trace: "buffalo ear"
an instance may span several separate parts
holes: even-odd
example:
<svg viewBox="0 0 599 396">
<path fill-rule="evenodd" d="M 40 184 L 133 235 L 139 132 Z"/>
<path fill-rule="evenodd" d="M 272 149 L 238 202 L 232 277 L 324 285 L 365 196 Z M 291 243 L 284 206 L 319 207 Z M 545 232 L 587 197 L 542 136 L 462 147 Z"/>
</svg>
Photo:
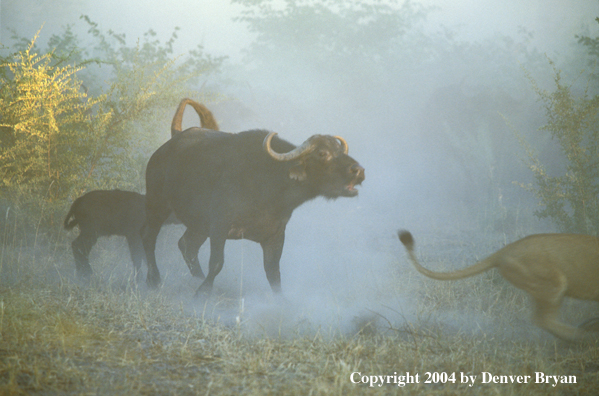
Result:
<svg viewBox="0 0 599 396">
<path fill-rule="evenodd" d="M 289 175 L 290 179 L 295 180 L 302 181 L 306 179 L 307 175 L 305 170 L 305 166 L 303 162 L 300 162 L 290 168 L 289 173 Z"/>
</svg>

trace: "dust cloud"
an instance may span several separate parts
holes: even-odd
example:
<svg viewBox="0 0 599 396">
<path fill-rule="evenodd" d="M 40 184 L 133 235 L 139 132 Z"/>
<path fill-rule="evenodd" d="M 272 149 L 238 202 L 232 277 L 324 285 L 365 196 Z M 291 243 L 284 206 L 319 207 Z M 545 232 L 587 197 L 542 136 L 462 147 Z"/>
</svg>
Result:
<svg viewBox="0 0 599 396">
<path fill-rule="evenodd" d="M 206 0 L 156 1 L 63 1 L 3 0 L 1 43 L 10 45 L 12 28 L 25 37 L 32 37 L 42 25 L 40 43 L 70 23 L 82 38 L 86 30 L 78 16 L 89 15 L 102 29 L 125 33 L 130 44 L 152 28 L 163 41 L 179 26 L 176 51 L 182 54 L 199 44 L 212 56 L 229 56 L 224 70 L 196 87 L 222 93 L 225 99 L 207 105 L 215 114 L 223 131 L 235 132 L 255 128 L 270 129 L 297 145 L 313 134 L 341 135 L 349 142 L 349 154 L 367 170 L 358 198 L 318 199 L 296 209 L 288 225 L 281 266 L 285 302 L 275 301 L 264 275 L 260 246 L 248 241 L 227 241 L 224 270 L 215 280 L 215 301 L 205 305 L 191 298 L 199 283 L 190 277 L 177 250 L 176 241 L 183 229 L 172 226 L 162 232 L 158 261 L 164 280 L 163 292 L 182 304 L 188 312 L 232 324 L 240 321 L 257 334 L 288 335 L 306 331 L 353 333 L 370 320 L 383 331 L 423 319 L 418 304 L 422 281 L 409 264 L 394 232 L 403 227 L 412 232 L 433 268 L 437 262 L 461 268 L 528 233 L 554 231 L 550 223 L 542 223 L 532 216 L 536 203 L 533 196 L 514 183 L 531 183 L 533 178 L 523 162 L 524 154 L 514 135 L 514 129 L 536 142 L 542 159 L 557 165 L 557 152 L 550 139 L 536 131 L 544 123 L 544 115 L 524 71 L 529 71 L 543 88 L 551 89 L 552 72 L 547 56 L 575 77 L 586 65 L 575 35 L 596 35 L 599 4 L 596 0 L 461 1 L 435 0 L 409 2 L 415 11 L 400 37 L 391 39 L 392 52 L 382 43 L 388 38 L 375 36 L 358 44 L 337 34 L 333 28 L 306 25 L 292 36 L 279 37 L 273 52 L 253 47 L 259 37 L 241 17 L 244 6 Z M 474 332 L 491 329 L 493 321 L 472 311 L 461 316 L 442 315 L 446 323 Z M 314 49 L 303 42 L 294 52 L 293 43 L 317 31 Z M 201 264 L 207 273 L 208 243 L 200 251 Z M 327 31 L 338 50 L 327 52 Z M 197 120 L 188 114 L 185 126 L 197 125 Z M 403 2 L 382 2 L 400 10 Z M 365 43 L 372 45 L 361 50 L 355 46 Z M 167 134 L 170 119 L 161 126 Z M 380 44 L 381 53 L 371 49 Z"/>
</svg>

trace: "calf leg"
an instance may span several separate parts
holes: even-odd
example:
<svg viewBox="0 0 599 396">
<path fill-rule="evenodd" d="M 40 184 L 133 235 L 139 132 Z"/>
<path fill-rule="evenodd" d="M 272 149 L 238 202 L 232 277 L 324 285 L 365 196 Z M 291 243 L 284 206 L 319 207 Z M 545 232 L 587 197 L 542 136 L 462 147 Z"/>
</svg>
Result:
<svg viewBox="0 0 599 396">
<path fill-rule="evenodd" d="M 201 279 L 205 278 L 199 263 L 198 257 L 198 253 L 201 246 L 209 236 L 207 234 L 199 232 L 195 232 L 188 228 L 178 242 L 178 246 L 187 265 L 192 275 Z"/>
<path fill-rule="evenodd" d="M 93 272 L 89 264 L 89 254 L 92 248 L 95 244 L 97 240 L 97 236 L 87 233 L 81 232 L 80 235 L 71 243 L 75 262 L 77 275 L 81 277 L 85 277 L 90 276 Z"/>
</svg>

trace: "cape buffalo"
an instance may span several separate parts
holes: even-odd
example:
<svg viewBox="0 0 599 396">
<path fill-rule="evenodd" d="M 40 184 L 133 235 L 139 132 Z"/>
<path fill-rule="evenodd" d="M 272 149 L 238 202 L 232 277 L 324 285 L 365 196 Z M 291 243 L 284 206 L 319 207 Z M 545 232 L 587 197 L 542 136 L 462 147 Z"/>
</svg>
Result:
<svg viewBox="0 0 599 396">
<path fill-rule="evenodd" d="M 263 251 L 266 276 L 274 292 L 281 291 L 279 264 L 284 242 L 285 229 L 294 209 L 303 203 L 318 196 L 333 199 L 341 196 L 352 197 L 359 193 L 354 187 L 364 181 L 364 169 L 352 158 L 347 155 L 348 147 L 343 138 L 316 134 L 297 147 L 277 137 L 275 133 L 262 130 L 253 130 L 235 134 L 192 128 L 177 133 L 151 156 L 146 169 L 146 213 L 147 221 L 142 238 L 148 265 L 147 284 L 155 288 L 161 281 L 154 254 L 156 239 L 162 224 L 172 211 L 187 228 L 185 239 L 194 250 L 210 238 L 210 254 L 208 275 L 195 294 L 209 295 L 214 279 L 222 268 L 224 261 L 224 246 L 227 239 L 247 239 L 260 243 Z"/>
<path fill-rule="evenodd" d="M 115 235 L 125 236 L 127 240 L 133 265 L 137 273 L 141 267 L 141 261 L 145 256 L 141 239 L 140 231 L 145 222 L 145 196 L 135 192 L 116 190 L 94 190 L 76 199 L 73 203 L 64 221 L 64 228 L 69 230 L 78 225 L 80 229 L 80 235 L 71 243 L 78 276 L 87 276 L 91 274 L 92 270 L 89 264 L 89 254 L 99 237 Z M 218 125 L 212 114 L 205 106 L 190 99 L 185 98 L 180 103 L 172 121 L 171 127 L 173 135 L 180 130 L 184 111 L 187 104 L 191 105 L 199 116 L 202 128 L 218 130 Z M 193 276 L 204 278 L 197 256 L 199 246 L 195 251 L 192 236 L 183 236 L 179 242 L 179 248 Z M 170 224 L 180 223 L 174 216 L 165 221 Z"/>
</svg>

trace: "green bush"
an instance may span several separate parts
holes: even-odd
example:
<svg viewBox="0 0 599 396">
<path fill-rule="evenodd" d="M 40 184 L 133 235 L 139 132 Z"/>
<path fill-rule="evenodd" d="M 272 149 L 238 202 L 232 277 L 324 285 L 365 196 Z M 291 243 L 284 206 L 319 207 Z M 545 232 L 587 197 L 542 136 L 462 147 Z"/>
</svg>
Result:
<svg viewBox="0 0 599 396">
<path fill-rule="evenodd" d="M 169 137 L 170 117 L 181 98 L 188 96 L 207 102 L 207 96 L 199 97 L 191 89 L 200 75 L 217 70 L 224 58 L 213 59 L 198 49 L 190 52 L 185 60 L 172 56 L 176 33 L 163 45 L 151 30 L 133 47 L 127 47 L 124 36 L 109 32 L 106 37 L 89 18 L 83 17 L 90 26 L 89 32 L 96 43 L 93 47 L 93 59 L 79 44 L 78 39 L 68 26 L 62 35 L 53 35 L 45 51 L 36 46 L 37 36 L 25 46 L 22 38 L 15 37 L 14 53 L 0 58 L 0 198 L 4 204 L 21 211 L 33 224 L 60 225 L 65 211 L 72 200 L 87 191 L 100 188 L 116 188 L 143 191 L 143 174 L 148 157 Z"/>
<path fill-rule="evenodd" d="M 44 207 L 61 205 L 76 187 L 82 188 L 86 169 L 89 165 L 90 155 L 94 150 L 94 145 L 111 117 L 111 113 L 91 109 L 103 101 L 105 97 L 91 99 L 80 89 L 81 85 L 75 74 L 81 69 L 70 65 L 51 66 L 52 53 L 40 55 L 32 51 L 35 38 L 29 47 L 16 53 L 0 65 L 8 70 L 0 79 L 0 112 L 2 116 L 0 123 L 0 187 L 5 199 L 12 203 L 18 203 L 21 208 L 36 208 L 38 213 Z"/>
<path fill-rule="evenodd" d="M 536 195 L 543 208 L 535 212 L 538 217 L 551 219 L 560 231 L 599 235 L 599 96 L 590 97 L 587 89 L 579 96 L 573 93 L 573 88 L 563 82 L 560 71 L 551 63 L 554 69 L 555 90 L 551 91 L 542 90 L 530 77 L 534 89 L 545 109 L 548 124 L 541 127 L 541 131 L 549 132 L 554 140 L 558 143 L 563 157 L 563 172 L 557 176 L 550 175 L 531 147 L 521 139 L 529 158 L 529 168 L 534 173 L 535 185 L 525 186 Z"/>
</svg>

